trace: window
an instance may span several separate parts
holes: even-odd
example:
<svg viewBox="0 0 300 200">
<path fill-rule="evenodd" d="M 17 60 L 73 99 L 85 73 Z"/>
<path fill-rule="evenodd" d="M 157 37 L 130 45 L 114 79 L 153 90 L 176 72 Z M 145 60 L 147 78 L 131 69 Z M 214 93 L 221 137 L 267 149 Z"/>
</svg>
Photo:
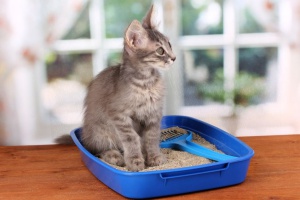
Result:
<svg viewBox="0 0 300 200">
<path fill-rule="evenodd" d="M 109 1 L 95 0 L 91 0 L 86 6 L 72 27 L 61 40 L 57 41 L 53 47 L 51 52 L 45 57 L 45 74 L 43 82 L 44 86 L 42 89 L 42 111 L 45 120 L 54 124 L 80 124 L 82 119 L 83 102 L 85 95 L 87 86 L 94 76 L 107 66 L 113 65 L 120 62 L 123 43 L 123 34 L 129 22 L 135 19 L 141 19 L 147 11 L 151 4 L 151 0 L 144 1 L 132 0 L 123 1 L 113 0 Z"/>
<path fill-rule="evenodd" d="M 56 42 L 52 49 L 53 50 L 45 59 L 44 80 L 40 80 L 46 86 L 42 88 L 45 97 L 41 104 L 43 114 L 48 121 L 63 124 L 80 124 L 82 113 L 82 104 L 85 93 L 85 88 L 93 77 L 107 66 L 115 64 L 120 61 L 123 42 L 123 34 L 126 27 L 133 19 L 141 20 L 153 1 L 158 6 L 162 20 L 161 27 L 164 33 L 169 36 L 177 54 L 176 66 L 166 76 L 168 93 L 166 114 L 178 113 L 200 118 L 206 115 L 205 111 L 207 106 L 214 105 L 232 105 L 235 101 L 234 91 L 238 81 L 248 81 L 259 80 L 258 85 L 262 90 L 252 95 L 249 104 L 256 105 L 281 102 L 281 94 L 285 94 L 286 88 L 278 83 L 289 78 L 284 74 L 280 73 L 283 69 L 282 64 L 286 54 L 285 48 L 287 44 L 282 39 L 276 28 L 281 28 L 285 15 L 281 5 L 285 2 L 278 0 L 253 1 L 223 0 L 207 0 L 203 1 L 193 0 L 156 0 L 150 1 L 128 0 L 124 1 L 112 0 L 91 0 L 86 7 L 72 28 L 61 40 Z M 201 93 L 201 85 L 212 86 L 217 83 L 224 91 L 224 97 L 217 99 L 209 99 L 207 94 Z M 210 114 L 220 115 L 225 110 L 221 109 L 213 111 L 209 109 Z M 62 88 L 59 94 L 51 93 L 55 87 Z M 49 96 L 53 96 L 53 102 Z M 223 102 L 217 102 L 222 98 Z"/>
<path fill-rule="evenodd" d="M 233 1 L 229 0 L 225 1 L 212 0 L 208 1 L 193 1 L 181 0 L 182 10 L 181 20 L 182 24 L 182 33 L 180 45 L 181 47 L 185 65 L 185 78 L 184 83 L 186 89 L 184 95 L 184 105 L 188 106 L 195 105 L 204 105 L 211 102 L 204 101 L 207 97 L 198 90 L 201 85 L 208 85 L 220 86 L 219 82 L 215 80 L 218 73 L 223 75 L 221 79 L 225 92 L 225 102 L 233 101 L 233 96 L 229 94 L 235 89 L 237 78 L 242 81 L 246 81 L 245 77 L 239 75 L 242 73 L 260 79 L 261 85 L 259 86 L 264 88 L 261 95 L 254 96 L 249 103 L 254 104 L 276 101 L 278 64 L 277 60 L 278 56 L 278 48 L 280 44 L 279 36 L 274 32 L 273 22 L 278 22 L 278 18 L 277 2 L 260 1 L 256 4 L 251 1 Z M 216 96 L 212 98 L 219 100 Z"/>
<path fill-rule="evenodd" d="M 291 88 L 296 88 L 292 84 L 295 80 L 290 79 L 293 75 L 288 72 L 294 68 L 292 63 L 288 63 L 292 52 L 288 40 L 283 34 L 286 30 L 290 10 L 287 1 L 274 0 L 256 1 L 218 0 L 196 1 L 181 0 L 181 34 L 179 38 L 179 45 L 184 65 L 183 93 L 184 97 L 183 106 L 180 110 L 181 114 L 192 116 L 214 124 L 219 127 L 224 128 L 223 124 L 224 118 L 232 113 L 232 106 L 237 104 L 241 106 L 247 105 L 247 109 L 243 109 L 239 124 L 241 124 L 238 135 L 269 134 L 288 132 L 293 129 L 287 113 L 291 96 Z M 281 116 L 285 116 L 289 120 L 284 120 Z"/>
</svg>

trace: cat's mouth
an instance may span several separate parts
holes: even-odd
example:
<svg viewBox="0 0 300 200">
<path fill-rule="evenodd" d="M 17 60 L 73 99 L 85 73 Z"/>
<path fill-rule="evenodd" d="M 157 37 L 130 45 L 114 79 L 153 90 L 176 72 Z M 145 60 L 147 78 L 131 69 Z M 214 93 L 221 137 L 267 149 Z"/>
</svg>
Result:
<svg viewBox="0 0 300 200">
<path fill-rule="evenodd" d="M 165 70 L 166 68 L 166 70 L 171 67 L 171 65 L 175 62 L 170 59 L 169 60 L 162 62 L 155 64 L 157 65 L 152 65 L 154 68 L 161 69 Z"/>
<path fill-rule="evenodd" d="M 162 66 L 158 68 L 160 69 L 163 70 L 169 70 L 167 69 L 171 68 L 171 64 L 166 63 Z"/>
<path fill-rule="evenodd" d="M 165 64 L 164 68 L 165 67 L 169 67 L 175 62 L 173 60 L 169 59 Z"/>
</svg>

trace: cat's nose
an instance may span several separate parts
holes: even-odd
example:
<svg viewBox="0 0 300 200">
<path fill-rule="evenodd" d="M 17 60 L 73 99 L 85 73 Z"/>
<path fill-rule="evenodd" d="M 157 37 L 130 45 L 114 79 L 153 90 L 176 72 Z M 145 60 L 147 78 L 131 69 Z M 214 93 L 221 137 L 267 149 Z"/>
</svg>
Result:
<svg viewBox="0 0 300 200">
<path fill-rule="evenodd" d="M 172 61 L 174 62 L 176 59 L 176 57 L 171 58 Z"/>
</svg>

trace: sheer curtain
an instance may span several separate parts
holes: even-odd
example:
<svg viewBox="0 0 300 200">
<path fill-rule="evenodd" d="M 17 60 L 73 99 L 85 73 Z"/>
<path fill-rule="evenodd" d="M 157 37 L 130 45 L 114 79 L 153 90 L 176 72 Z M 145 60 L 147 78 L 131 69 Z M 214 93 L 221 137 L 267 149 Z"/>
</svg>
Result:
<svg viewBox="0 0 300 200">
<path fill-rule="evenodd" d="M 45 0 L 0 0 L 0 95 L 0 144 L 12 145 L 26 143 L 26 138 L 30 138 L 34 132 L 35 124 L 34 98 L 36 95 L 33 90 L 34 86 L 33 75 L 34 69 L 42 59 L 44 55 L 52 44 L 66 33 L 77 18 L 87 2 L 87 0 L 53 0 L 49 1 Z"/>
</svg>

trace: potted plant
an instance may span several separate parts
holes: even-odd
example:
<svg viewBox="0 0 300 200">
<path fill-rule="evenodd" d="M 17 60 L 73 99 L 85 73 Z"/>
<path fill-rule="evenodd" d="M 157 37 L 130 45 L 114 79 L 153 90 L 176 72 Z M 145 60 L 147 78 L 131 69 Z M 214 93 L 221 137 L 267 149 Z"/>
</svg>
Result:
<svg viewBox="0 0 300 200">
<path fill-rule="evenodd" d="M 223 70 L 217 70 L 213 79 L 207 83 L 201 84 L 198 85 L 198 94 L 203 98 L 215 102 L 225 103 L 229 100 L 231 107 L 231 114 L 222 118 L 225 123 L 226 128 L 229 132 L 234 133 L 237 127 L 239 110 L 254 103 L 258 100 L 260 95 L 262 95 L 263 91 L 263 82 L 262 78 L 258 77 L 257 75 L 251 74 L 247 72 L 241 72 L 237 74 L 234 80 L 234 86 L 231 92 L 226 91 L 224 87 L 224 81 Z"/>
</svg>

